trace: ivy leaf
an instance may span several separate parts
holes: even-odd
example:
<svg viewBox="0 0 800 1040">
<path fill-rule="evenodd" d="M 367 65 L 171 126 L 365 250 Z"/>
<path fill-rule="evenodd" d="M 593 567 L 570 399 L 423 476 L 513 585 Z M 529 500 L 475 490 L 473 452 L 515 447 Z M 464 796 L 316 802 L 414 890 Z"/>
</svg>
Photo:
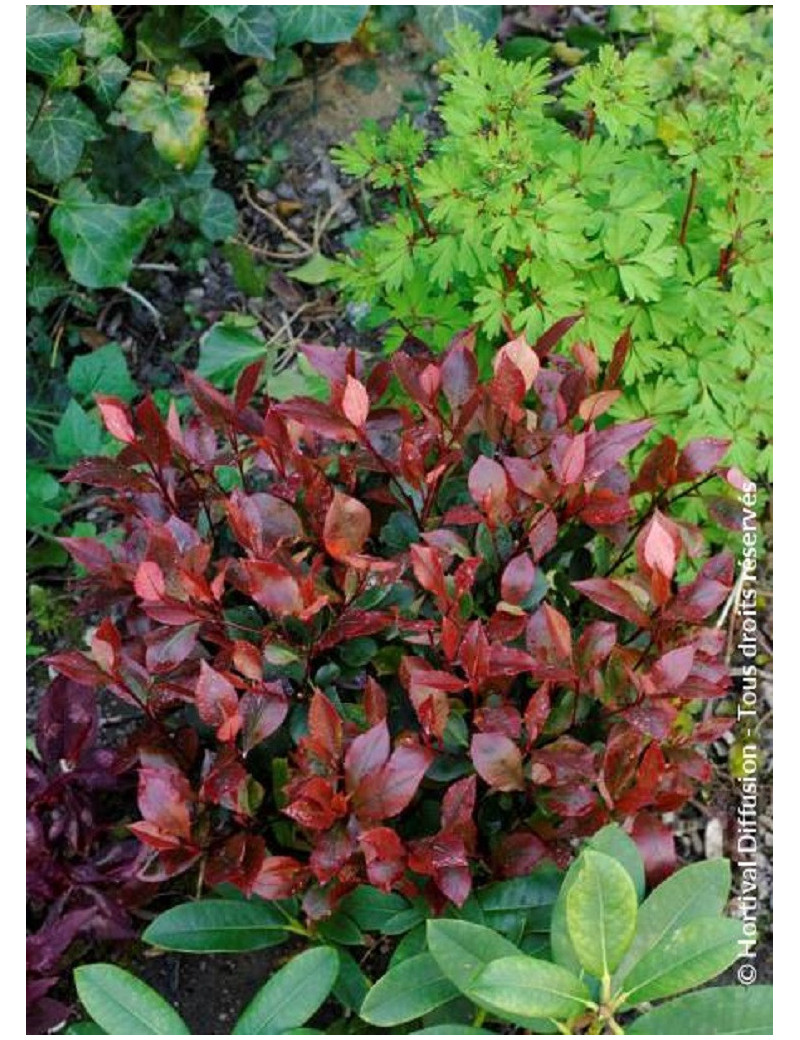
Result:
<svg viewBox="0 0 800 1040">
<path fill-rule="evenodd" d="M 28 69 L 46 76 L 57 72 L 60 65 L 61 56 L 64 51 L 78 44 L 82 35 L 80 27 L 64 8 L 47 5 L 29 5 L 27 9 L 26 22 L 26 65 Z"/>
<path fill-rule="evenodd" d="M 137 394 L 137 388 L 130 375 L 125 357 L 119 344 L 109 343 L 89 354 L 76 357 L 72 363 L 67 375 L 67 383 L 78 399 L 86 403 L 92 402 L 95 392 L 119 397 L 128 402 Z"/>
<path fill-rule="evenodd" d="M 146 199 L 134 206 L 124 206 L 96 201 L 83 186 L 73 182 L 66 185 L 50 219 L 50 230 L 59 245 L 71 277 L 81 285 L 94 289 L 118 286 L 128 279 L 135 259 L 153 230 L 172 219 L 172 207 L 168 199 Z"/>
<path fill-rule="evenodd" d="M 48 472 L 39 466 L 28 466 L 26 470 L 26 524 L 27 528 L 52 527 L 59 522 L 60 512 L 55 508 L 61 496 L 62 489 L 60 483 Z"/>
<path fill-rule="evenodd" d="M 462 24 L 474 29 L 483 40 L 488 40 L 496 34 L 500 26 L 501 8 L 495 5 L 415 5 L 419 27 L 436 49 L 443 53 L 449 49 L 447 35 Z"/>
<path fill-rule="evenodd" d="M 85 456 L 95 456 L 103 453 L 104 443 L 103 431 L 97 420 L 88 415 L 75 399 L 71 399 L 53 432 L 53 438 L 58 458 L 64 462 L 73 462 Z"/>
<path fill-rule="evenodd" d="M 35 250 L 37 241 L 37 226 L 35 221 L 29 212 L 26 215 L 26 264 L 28 264 Z"/>
<path fill-rule="evenodd" d="M 164 85 L 148 73 L 136 72 L 128 87 L 117 103 L 117 111 L 109 117 L 109 122 L 140 132 L 151 134 L 154 148 L 163 159 L 178 169 L 192 169 L 198 160 L 207 136 L 207 111 L 209 84 L 209 74 L 204 72 L 192 72 L 176 67 L 171 70 Z"/>
<path fill-rule="evenodd" d="M 91 16 L 85 26 L 84 32 L 83 49 L 86 56 L 92 58 L 106 58 L 116 54 L 124 47 L 124 35 L 109 5 L 93 5 Z"/>
<path fill-rule="evenodd" d="M 277 21 L 279 42 L 283 46 L 290 46 L 296 43 L 305 41 L 318 44 L 325 44 L 348 41 L 352 38 L 369 9 L 368 5 L 277 5 L 273 8 Z"/>
<path fill-rule="evenodd" d="M 197 371 L 200 376 L 224 387 L 232 386 L 240 371 L 248 365 L 264 359 L 267 354 L 266 344 L 254 321 L 235 315 L 226 315 L 201 337 L 199 359 Z"/>
<path fill-rule="evenodd" d="M 28 96 L 25 102 L 38 113 L 28 131 L 26 144 L 27 152 L 40 176 L 47 180 L 58 183 L 70 177 L 75 171 L 82 158 L 85 142 L 100 139 L 103 135 L 101 129 L 91 110 L 72 93 L 67 91 L 59 91 L 44 100 L 41 89 L 30 83 L 27 88 Z"/>
<path fill-rule="evenodd" d="M 226 44 L 236 54 L 273 60 L 275 55 L 275 45 L 277 37 L 277 27 L 274 7 L 263 5 L 244 5 L 244 9 L 240 11 L 225 29 L 223 37 Z"/>
<path fill-rule="evenodd" d="M 55 300 L 69 293 L 70 287 L 67 281 L 61 276 L 41 262 L 36 259 L 27 272 L 26 285 L 26 303 L 32 309 L 40 312 L 44 310 Z"/>
<path fill-rule="evenodd" d="M 198 227 L 205 238 L 210 241 L 215 242 L 234 237 L 238 227 L 238 212 L 234 201 L 230 194 L 219 189 L 211 188 L 189 195 L 180 203 L 180 214 L 184 219 Z"/>
</svg>

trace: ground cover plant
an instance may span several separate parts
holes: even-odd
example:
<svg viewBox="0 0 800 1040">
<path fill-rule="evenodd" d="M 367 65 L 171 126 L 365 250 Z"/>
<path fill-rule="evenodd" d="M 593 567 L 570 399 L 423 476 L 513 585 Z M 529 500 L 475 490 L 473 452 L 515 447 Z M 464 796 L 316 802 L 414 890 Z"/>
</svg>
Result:
<svg viewBox="0 0 800 1040">
<path fill-rule="evenodd" d="M 512 881 L 498 882 L 478 892 L 461 911 L 433 918 L 400 897 L 362 886 L 351 906 L 355 919 L 382 933 L 404 934 L 385 973 L 370 983 L 345 948 L 326 942 L 292 959 L 264 984 L 232 1030 L 233 1034 L 354 1031 L 344 1018 L 324 1029 L 307 1025 L 327 998 L 355 1014 L 359 1033 L 374 1028 L 417 1034 L 489 1034 L 509 1024 L 532 1033 L 721 1034 L 768 1034 L 772 1032 L 771 986 L 697 988 L 717 976 L 739 956 L 740 923 L 724 916 L 730 885 L 730 865 L 725 859 L 711 860 L 685 867 L 657 886 L 645 899 L 644 865 L 633 841 L 618 827 L 609 825 L 591 839 L 565 875 L 537 870 Z M 256 899 L 248 902 L 201 900 L 162 914 L 145 933 L 146 941 L 172 949 L 237 951 L 298 927 L 296 902 L 272 903 Z M 95 1020 L 68 1031 L 104 1030 L 111 1033 L 190 1033 L 185 1023 L 160 996 L 131 975 L 109 964 L 77 968 L 76 979 L 81 1002 Z M 539 944 L 533 957 L 529 940 L 538 928 Z M 645 1014 L 633 1015 L 644 1004 Z"/>
<path fill-rule="evenodd" d="M 466 30 L 454 35 L 440 110 L 445 132 L 424 132 L 406 118 L 386 133 L 375 127 L 363 131 L 336 153 L 344 170 L 394 198 L 387 220 L 363 234 L 341 268 L 341 282 L 351 298 L 370 304 L 369 322 L 388 325 L 390 347 L 413 335 L 442 349 L 457 329 L 478 322 L 485 351 L 522 331 L 532 340 L 563 314 L 579 310 L 583 317 L 566 340 L 589 339 L 607 360 L 620 328 L 629 323 L 636 343 L 624 375 L 625 396 L 614 413 L 624 418 L 647 413 L 667 433 L 679 420 L 687 435 L 731 438 L 731 459 L 751 474 L 769 472 L 771 455 L 771 12 L 700 6 L 688 11 L 667 7 L 613 9 L 609 22 L 621 51 L 606 43 L 553 96 L 547 61 L 503 60 L 493 42 L 483 45 Z"/>
<path fill-rule="evenodd" d="M 670 503 L 710 480 L 726 449 L 724 441 L 662 442 L 631 482 L 621 462 L 649 432 L 651 423 L 605 424 L 628 341 L 625 335 L 603 377 L 592 348 L 580 346 L 573 362 L 551 353 L 572 320 L 567 319 L 530 347 L 522 338 L 505 344 L 491 378 L 480 380 L 470 334 L 461 335 L 440 359 L 398 354 L 364 374 L 354 352 L 307 347 L 308 357 L 330 383 L 330 399 L 253 400 L 260 366 L 244 371 L 231 398 L 187 373 L 194 412 L 182 421 L 173 407 L 164 421 L 148 397 L 131 412 L 119 398 L 97 400 L 109 432 L 124 445 L 119 457 L 81 460 L 67 478 L 112 492 L 105 505 L 118 516 L 116 545 L 89 538 L 66 538 L 65 545 L 85 571 L 83 605 L 104 614 L 87 651 L 51 655 L 51 665 L 77 683 L 109 690 L 140 711 L 145 725 L 138 738 L 140 820 L 131 829 L 153 851 L 150 878 L 163 879 L 197 867 L 207 885 L 229 882 L 271 899 L 302 892 L 305 915 L 322 921 L 346 893 L 365 880 L 387 891 L 424 891 L 432 904 L 464 903 L 477 876 L 523 873 L 546 855 L 565 863 L 571 837 L 592 832 L 612 818 L 630 821 L 655 873 L 673 869 L 672 838 L 654 814 L 678 808 L 710 771 L 699 749 L 731 726 L 729 717 L 698 716 L 693 707 L 723 697 L 728 687 L 721 633 L 707 624 L 732 588 L 733 563 L 725 553 L 703 561 L 700 532 L 669 517 Z"/>
</svg>

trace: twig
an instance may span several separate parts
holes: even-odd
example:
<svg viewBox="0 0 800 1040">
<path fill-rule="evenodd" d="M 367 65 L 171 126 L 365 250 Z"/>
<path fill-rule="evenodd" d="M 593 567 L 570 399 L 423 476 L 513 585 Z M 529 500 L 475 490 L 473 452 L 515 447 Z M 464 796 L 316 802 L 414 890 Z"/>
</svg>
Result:
<svg viewBox="0 0 800 1040">
<path fill-rule="evenodd" d="M 249 185 L 245 183 L 243 187 L 243 193 L 248 203 L 259 213 L 281 231 L 285 238 L 297 245 L 303 250 L 305 257 L 312 256 L 315 251 L 313 246 L 308 243 L 288 226 L 275 214 L 265 207 L 259 204 L 253 197 L 250 191 Z"/>
<path fill-rule="evenodd" d="M 120 284 L 120 289 L 143 306 L 153 319 L 158 331 L 160 337 L 163 338 L 163 319 L 161 314 L 152 302 L 141 293 L 133 288 L 127 283 Z"/>
<path fill-rule="evenodd" d="M 158 271 L 172 273 L 176 273 L 180 271 L 180 269 L 176 264 L 170 263 L 157 263 L 145 262 L 133 265 L 136 270 Z"/>
</svg>

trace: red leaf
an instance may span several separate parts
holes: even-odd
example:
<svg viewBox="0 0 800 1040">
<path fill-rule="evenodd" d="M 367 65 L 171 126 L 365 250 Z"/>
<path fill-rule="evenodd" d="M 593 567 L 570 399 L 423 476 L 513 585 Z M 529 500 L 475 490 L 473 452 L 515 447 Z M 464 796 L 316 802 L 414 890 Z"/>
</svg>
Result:
<svg viewBox="0 0 800 1040">
<path fill-rule="evenodd" d="M 631 344 L 631 340 L 630 329 L 626 329 L 624 333 L 620 336 L 614 345 L 612 359 L 606 371 L 603 385 L 604 389 L 613 389 L 617 385 L 625 363 Z"/>
<path fill-rule="evenodd" d="M 573 586 L 595 603 L 607 610 L 630 621 L 641 628 L 648 628 L 650 623 L 648 616 L 640 607 L 629 591 L 624 586 L 622 581 L 604 578 L 597 578 L 574 582 Z"/>
<path fill-rule="evenodd" d="M 454 410 L 461 408 L 471 397 L 477 385 L 478 367 L 470 342 L 460 340 L 448 349 L 441 366 L 441 386 L 447 401 Z M 474 343 L 474 332 L 471 339 Z"/>
<path fill-rule="evenodd" d="M 580 433 L 571 435 L 561 434 L 554 438 L 551 444 L 550 456 L 554 475 L 559 484 L 565 487 L 577 483 L 583 474 L 586 457 L 586 441 L 587 435 Z"/>
<path fill-rule="evenodd" d="M 320 777 L 312 777 L 304 782 L 296 792 L 295 796 L 284 812 L 303 827 L 313 830 L 327 831 L 341 818 L 347 814 L 347 799 L 343 795 L 336 793 L 330 782 Z"/>
<path fill-rule="evenodd" d="M 517 832 L 502 836 L 494 851 L 493 859 L 500 877 L 510 878 L 526 876 L 530 874 L 539 862 L 545 859 L 552 859 L 552 853 L 543 840 L 532 832 Z"/>
<path fill-rule="evenodd" d="M 346 752 L 344 761 L 345 785 L 348 792 L 352 793 L 361 781 L 377 773 L 388 760 L 390 752 L 390 738 L 386 721 L 382 720 L 368 730 L 355 738 Z"/>
<path fill-rule="evenodd" d="M 673 834 L 671 829 L 655 816 L 645 811 L 637 814 L 634 820 L 631 835 L 643 859 L 648 886 L 652 888 L 658 885 L 673 873 L 678 865 Z"/>
<path fill-rule="evenodd" d="M 528 343 L 523 334 L 503 345 L 495 356 L 494 363 L 494 370 L 496 375 L 504 360 L 513 364 L 522 375 L 525 391 L 530 390 L 540 369 L 540 361 L 536 353 Z"/>
<path fill-rule="evenodd" d="M 96 539 L 87 537 L 65 537 L 58 540 L 67 550 L 75 561 L 82 566 L 90 573 L 107 573 L 113 565 L 113 558 L 108 547 Z"/>
<path fill-rule="evenodd" d="M 359 817 L 365 822 L 376 822 L 396 815 L 406 808 L 414 797 L 425 773 L 435 756 L 431 750 L 417 745 L 399 745 L 377 775 L 371 775 L 361 782 L 352 797 L 353 806 Z"/>
<path fill-rule="evenodd" d="M 138 567 L 134 580 L 134 588 L 138 596 L 146 601 L 155 602 L 159 601 L 164 597 L 166 590 L 164 575 L 157 562 L 145 560 Z"/>
<path fill-rule="evenodd" d="M 395 831 L 386 827 L 376 827 L 362 832 L 357 839 L 365 856 L 368 882 L 384 892 L 390 891 L 396 883 L 401 880 L 405 872 L 406 858 L 405 847 Z"/>
<path fill-rule="evenodd" d="M 664 605 L 671 595 L 671 581 L 676 569 L 678 554 L 680 550 L 680 539 L 674 524 L 656 510 L 637 539 L 636 552 L 641 573 L 650 580 L 651 593 L 654 603 L 658 606 Z"/>
<path fill-rule="evenodd" d="M 268 556 L 270 550 L 282 542 L 300 538 L 303 534 L 303 528 L 297 513 L 287 502 L 267 493 L 246 494 L 236 488 L 232 493 L 228 505 L 228 512 L 233 533 L 239 543 L 258 557 Z"/>
<path fill-rule="evenodd" d="M 572 655 L 572 639 L 569 623 L 565 617 L 559 612 L 545 603 L 541 608 L 550 634 L 557 657 L 564 660 L 570 660 Z"/>
<path fill-rule="evenodd" d="M 91 640 L 91 646 L 92 656 L 98 665 L 105 673 L 112 674 L 117 672 L 120 664 L 122 647 L 120 635 L 110 618 L 105 618 L 96 629 Z"/>
<path fill-rule="evenodd" d="M 369 510 L 360 502 L 336 490 L 325 518 L 324 529 L 324 544 L 329 554 L 336 559 L 345 560 L 361 551 L 370 534 L 371 518 Z"/>
<path fill-rule="evenodd" d="M 139 771 L 138 800 L 139 809 L 146 821 L 156 827 L 162 834 L 189 840 L 191 832 L 190 806 L 193 800 L 193 795 L 187 778 L 175 767 L 160 768 L 147 766 L 142 766 Z"/>
<path fill-rule="evenodd" d="M 544 358 L 572 327 L 583 315 L 579 313 L 561 319 L 542 334 L 533 346 L 539 358 Z"/>
<path fill-rule="evenodd" d="M 240 564 L 247 577 L 248 592 L 256 603 L 270 613 L 279 617 L 299 614 L 304 606 L 298 583 L 286 568 L 276 563 L 250 560 L 245 560 Z"/>
<path fill-rule="evenodd" d="M 385 692 L 378 682 L 369 675 L 366 681 L 364 692 L 364 706 L 367 723 L 372 727 L 387 717 L 387 700 Z"/>
<path fill-rule="evenodd" d="M 442 814 L 441 818 L 443 830 L 458 830 L 473 827 L 473 815 L 475 808 L 477 785 L 475 776 L 469 776 L 450 785 L 446 791 L 442 803 Z"/>
<path fill-rule="evenodd" d="M 593 480 L 610 470 L 613 466 L 632 451 L 647 435 L 654 425 L 651 420 L 643 420 L 633 423 L 610 426 L 601 431 L 590 431 L 586 433 L 586 455 L 583 476 L 585 480 Z"/>
<path fill-rule="evenodd" d="M 36 744 L 39 754 L 47 764 L 56 765 L 62 760 L 72 767 L 76 766 L 84 754 L 94 745 L 98 723 L 97 698 L 93 690 L 60 675 L 50 683 L 39 706 L 36 724 Z"/>
<path fill-rule="evenodd" d="M 410 549 L 410 555 L 414 574 L 421 587 L 439 597 L 447 599 L 444 573 L 440 557 L 435 549 L 417 544 L 411 544 Z"/>
<path fill-rule="evenodd" d="M 263 359 L 245 367 L 237 380 L 234 396 L 235 409 L 241 411 L 249 404 L 256 390 L 264 365 Z"/>
<path fill-rule="evenodd" d="M 96 395 L 96 401 L 105 425 L 111 435 L 123 443 L 132 444 L 136 442 L 136 435 L 131 424 L 128 410 L 124 402 L 115 397 L 100 395 Z"/>
<path fill-rule="evenodd" d="M 534 587 L 536 575 L 536 569 L 529 555 L 525 553 L 515 557 L 506 565 L 501 578 L 501 596 L 504 601 L 516 605 L 522 604 L 530 595 Z"/>
<path fill-rule="evenodd" d="M 239 701 L 234 686 L 222 675 L 202 660 L 196 688 L 196 701 L 199 714 L 203 722 L 216 728 L 217 738 L 224 742 L 232 741 L 241 727 L 241 719 L 239 715 Z"/>
<path fill-rule="evenodd" d="M 524 779 L 520 749 L 509 738 L 499 734 L 479 734 L 473 736 L 471 744 L 471 757 L 479 776 L 494 789 L 503 791 L 524 790 Z"/>
<path fill-rule="evenodd" d="M 556 544 L 558 532 L 558 527 L 555 515 L 549 508 L 537 514 L 531 527 L 528 537 L 532 552 L 534 562 L 538 563 L 546 553 L 550 551 Z"/>
<path fill-rule="evenodd" d="M 714 438 L 699 438 L 688 443 L 680 453 L 677 463 L 677 478 L 679 482 L 689 482 L 705 475 L 719 463 L 730 447 L 730 441 Z"/>
<path fill-rule="evenodd" d="M 506 502 L 508 494 L 508 483 L 505 471 L 499 463 L 485 456 L 480 456 L 471 468 L 468 477 L 468 485 L 470 494 L 473 500 L 490 519 L 494 520 L 498 518 L 501 511 Z"/>
<path fill-rule="evenodd" d="M 308 718 L 309 734 L 319 747 L 323 749 L 333 762 L 338 761 L 342 750 L 343 733 L 342 722 L 335 708 L 328 698 L 321 691 L 316 691 L 311 699 Z"/>
<path fill-rule="evenodd" d="M 657 660 L 648 674 L 654 686 L 654 692 L 658 694 L 665 694 L 677 690 L 686 680 L 691 672 L 695 656 L 695 649 L 691 646 L 686 646 L 669 651 Z"/>
<path fill-rule="evenodd" d="M 279 682 L 262 683 L 246 692 L 241 699 L 239 708 L 243 723 L 242 728 L 242 745 L 243 751 L 246 755 L 251 749 L 277 731 L 288 714 L 289 702 Z"/>
<path fill-rule="evenodd" d="M 322 884 L 326 884 L 339 874 L 357 850 L 356 841 L 341 824 L 316 837 L 314 846 L 309 863 L 316 879 Z"/>
<path fill-rule="evenodd" d="M 524 720 L 528 738 L 529 747 L 533 744 L 541 732 L 549 716 L 551 708 L 550 693 L 550 687 L 549 683 L 543 683 L 530 698 L 524 714 Z"/>
<path fill-rule="evenodd" d="M 612 407 L 622 394 L 620 390 L 603 390 L 589 396 L 582 401 L 579 407 L 579 416 L 588 424 L 593 422 Z"/>
<path fill-rule="evenodd" d="M 342 409 L 346 418 L 357 428 L 363 428 L 369 415 L 370 405 L 369 399 L 366 389 L 362 383 L 348 374 L 342 400 Z"/>
<path fill-rule="evenodd" d="M 277 900 L 290 898 L 301 886 L 307 875 L 307 871 L 299 861 L 287 856 L 270 856 L 265 858 L 258 875 L 252 886 L 253 893 L 267 900 Z"/>
<path fill-rule="evenodd" d="M 677 480 L 676 462 L 677 454 L 677 445 L 674 439 L 670 437 L 666 437 L 649 452 L 641 466 L 632 488 L 635 493 L 647 491 L 653 491 L 663 488 L 670 488 Z"/>
<path fill-rule="evenodd" d="M 190 656 L 196 647 L 200 624 L 196 622 L 177 629 L 169 628 L 158 630 L 146 637 L 146 668 L 158 675 L 174 670 Z"/>
</svg>

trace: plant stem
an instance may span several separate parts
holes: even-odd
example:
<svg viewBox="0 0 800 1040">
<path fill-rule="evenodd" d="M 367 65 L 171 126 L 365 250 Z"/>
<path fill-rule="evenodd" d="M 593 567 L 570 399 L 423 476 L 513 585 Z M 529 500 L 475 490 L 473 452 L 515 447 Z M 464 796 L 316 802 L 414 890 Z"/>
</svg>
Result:
<svg viewBox="0 0 800 1040">
<path fill-rule="evenodd" d="M 698 176 L 697 169 L 692 169 L 690 179 L 690 183 L 688 195 L 681 223 L 679 238 L 680 245 L 685 246 L 689 220 L 694 204 L 696 193 Z"/>
<path fill-rule="evenodd" d="M 26 191 L 34 196 L 43 200 L 52 205 L 56 205 L 60 204 L 60 200 L 52 196 L 31 187 L 27 186 Z"/>
</svg>

